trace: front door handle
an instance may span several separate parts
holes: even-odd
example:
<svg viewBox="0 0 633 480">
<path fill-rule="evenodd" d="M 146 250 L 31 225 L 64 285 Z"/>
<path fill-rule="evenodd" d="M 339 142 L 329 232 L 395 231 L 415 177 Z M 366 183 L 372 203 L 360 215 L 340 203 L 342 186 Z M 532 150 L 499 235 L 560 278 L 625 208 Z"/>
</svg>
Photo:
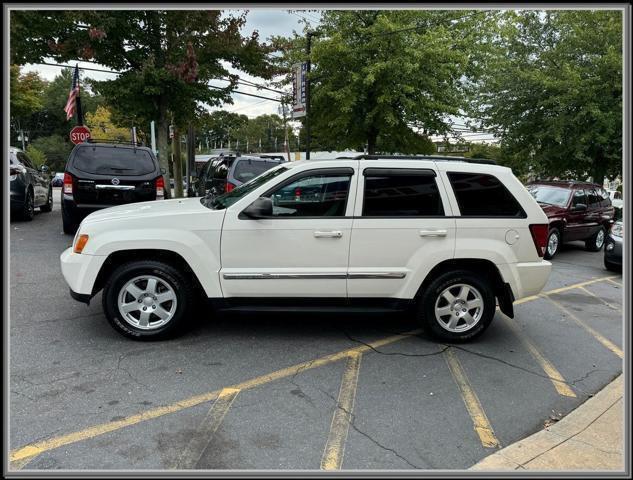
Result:
<svg viewBox="0 0 633 480">
<path fill-rule="evenodd" d="M 445 237 L 447 234 L 447 230 L 443 229 L 439 230 L 420 230 L 418 234 L 422 237 Z"/>
<path fill-rule="evenodd" d="M 342 233 L 341 231 L 315 231 L 314 233 L 314 237 L 317 238 L 341 238 L 343 234 Z"/>
</svg>

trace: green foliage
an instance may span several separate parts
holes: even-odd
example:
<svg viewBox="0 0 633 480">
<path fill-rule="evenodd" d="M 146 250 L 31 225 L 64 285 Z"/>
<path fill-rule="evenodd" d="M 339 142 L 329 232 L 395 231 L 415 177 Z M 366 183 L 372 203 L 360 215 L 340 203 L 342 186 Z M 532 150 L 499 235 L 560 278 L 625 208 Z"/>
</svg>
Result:
<svg viewBox="0 0 633 480">
<path fill-rule="evenodd" d="M 312 38 L 311 111 L 312 131 L 316 142 L 333 149 L 353 148 L 362 150 L 366 144 L 369 152 L 430 153 L 434 150 L 426 135 L 448 132 L 450 127 L 448 115 L 459 115 L 465 102 L 465 80 L 478 75 L 477 59 L 483 48 L 477 49 L 490 16 L 483 11 L 431 10 L 348 10 L 344 11 L 331 10 L 324 12 L 318 34 Z M 305 59 L 305 39 L 296 35 L 282 59 L 286 66 Z"/>
<path fill-rule="evenodd" d="M 38 149 L 31 144 L 26 147 L 26 153 L 32 161 L 37 169 L 46 163 L 46 156 L 44 152 Z"/>
<path fill-rule="evenodd" d="M 127 142 L 131 141 L 131 130 L 127 128 L 116 125 L 113 121 L 111 111 L 107 107 L 99 106 L 94 113 L 87 113 L 85 119 L 85 125 L 90 129 L 92 138 L 99 140 L 111 140 Z"/>
<path fill-rule="evenodd" d="M 475 144 L 474 142 L 469 145 L 469 151 L 464 153 L 464 157 L 468 158 L 472 158 L 489 159 L 494 160 L 500 164 L 504 164 L 503 155 L 503 151 L 499 146 L 490 144 L 482 143 Z"/>
<path fill-rule="evenodd" d="M 620 172 L 622 156 L 622 12 L 613 10 L 550 10 L 545 12 L 534 11 L 506 12 L 499 24 L 498 33 L 486 62 L 485 72 L 473 89 L 471 117 L 483 119 L 483 124 L 500 134 L 503 146 L 514 169 L 520 173 L 530 172 L 540 176 L 560 176 L 582 178 L 590 175 L 600 184 L 605 176 L 613 176 Z"/>
<path fill-rule="evenodd" d="M 21 74 L 19 65 L 11 65 L 10 70 L 10 113 L 12 118 L 17 119 L 22 119 L 42 109 L 43 105 L 43 93 L 46 85 L 45 81 L 41 79 L 37 73 L 32 73 Z"/>
<path fill-rule="evenodd" d="M 73 146 L 67 139 L 68 138 L 57 134 L 44 137 L 40 137 L 32 141 L 30 147 L 34 148 L 43 153 L 45 156 L 47 164 L 52 171 L 63 171 L 69 155 L 72 150 Z"/>
</svg>

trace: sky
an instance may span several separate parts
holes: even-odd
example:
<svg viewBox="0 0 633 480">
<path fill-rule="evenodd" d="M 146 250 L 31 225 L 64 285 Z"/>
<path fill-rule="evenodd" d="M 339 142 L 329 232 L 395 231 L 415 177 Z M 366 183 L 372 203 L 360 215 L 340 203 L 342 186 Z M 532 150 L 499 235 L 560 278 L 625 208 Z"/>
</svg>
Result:
<svg viewBox="0 0 633 480">
<path fill-rule="evenodd" d="M 320 13 L 314 10 L 289 10 L 274 8 L 261 8 L 251 7 L 248 12 L 245 24 L 241 31 L 243 35 L 249 35 L 257 29 L 261 41 L 266 41 L 272 36 L 291 36 L 293 31 L 302 32 L 306 19 L 313 26 L 318 24 Z M 211 108 L 211 110 L 221 109 L 227 111 L 246 115 L 251 118 L 265 114 L 280 114 L 280 103 L 273 101 L 232 93 L 233 104 L 226 103 L 220 107 Z M 59 67 L 39 64 L 23 66 L 23 71 L 37 71 L 45 80 L 52 80 L 60 71 Z M 279 98 L 279 94 L 249 86 L 239 85 L 237 90 L 267 97 Z M 96 80 L 105 80 L 115 78 L 115 74 L 82 70 L 80 76 L 92 78 Z M 259 84 L 270 85 L 263 79 L 254 77 L 234 69 L 226 64 L 227 69 L 232 73 L 238 74 L 241 79 Z M 493 136 L 480 134 L 475 136 L 469 136 L 470 142 L 493 141 Z M 78 61 L 71 64 L 79 63 L 79 67 L 102 69 L 108 70 L 108 68 L 93 63 Z M 222 87 L 226 86 L 227 82 L 216 80 L 211 84 Z M 464 124 L 465 119 L 453 119 L 455 123 Z M 441 140 L 441 137 L 432 137 L 432 140 Z M 236 14 L 242 11 L 234 10 Z M 227 15 L 232 11 L 226 10 Z M 46 63 L 55 63 L 50 60 Z"/>
</svg>

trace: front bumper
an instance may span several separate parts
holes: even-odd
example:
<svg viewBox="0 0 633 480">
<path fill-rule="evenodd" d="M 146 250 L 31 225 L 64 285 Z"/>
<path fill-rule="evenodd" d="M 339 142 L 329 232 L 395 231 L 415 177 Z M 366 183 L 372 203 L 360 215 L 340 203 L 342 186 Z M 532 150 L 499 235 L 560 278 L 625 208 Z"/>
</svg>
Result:
<svg viewBox="0 0 633 480">
<path fill-rule="evenodd" d="M 606 239 L 605 244 L 605 259 L 612 264 L 622 265 L 622 247 L 623 241 L 622 237 L 613 236 L 609 234 Z"/>
<path fill-rule="evenodd" d="M 74 253 L 71 246 L 61 254 L 60 259 L 62 273 L 64 278 L 70 289 L 72 297 L 77 300 L 86 303 L 94 296 L 93 288 L 98 274 L 107 257 L 102 256 Z"/>
</svg>

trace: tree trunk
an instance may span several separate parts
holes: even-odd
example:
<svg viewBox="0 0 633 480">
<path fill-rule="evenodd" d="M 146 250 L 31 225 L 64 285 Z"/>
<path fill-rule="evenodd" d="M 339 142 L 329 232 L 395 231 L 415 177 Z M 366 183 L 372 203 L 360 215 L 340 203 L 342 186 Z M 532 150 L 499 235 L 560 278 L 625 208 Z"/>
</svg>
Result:
<svg viewBox="0 0 633 480">
<path fill-rule="evenodd" d="M 368 133 L 367 136 L 367 146 L 368 154 L 370 155 L 374 155 L 376 150 L 376 145 L 378 133 L 376 129 L 372 128 Z"/>
<path fill-rule="evenodd" d="M 173 152 L 174 187 L 175 194 L 174 197 L 177 198 L 183 198 L 182 179 L 182 166 L 181 147 L 181 143 L 180 132 L 178 127 L 174 126 L 174 137 L 172 142 Z"/>
<path fill-rule="evenodd" d="M 165 183 L 165 198 L 167 199 L 171 198 L 170 179 L 170 170 L 169 166 L 170 152 L 168 141 L 169 131 L 169 121 L 167 113 L 166 100 L 160 99 L 158 126 L 156 133 L 158 150 L 158 157 L 160 166 L 165 172 L 163 175 Z"/>
<path fill-rule="evenodd" d="M 603 185 L 604 180 L 606 172 L 606 166 L 604 157 L 602 151 L 600 150 L 595 157 L 593 162 L 591 174 L 592 174 L 593 182 L 601 186 Z"/>
</svg>

